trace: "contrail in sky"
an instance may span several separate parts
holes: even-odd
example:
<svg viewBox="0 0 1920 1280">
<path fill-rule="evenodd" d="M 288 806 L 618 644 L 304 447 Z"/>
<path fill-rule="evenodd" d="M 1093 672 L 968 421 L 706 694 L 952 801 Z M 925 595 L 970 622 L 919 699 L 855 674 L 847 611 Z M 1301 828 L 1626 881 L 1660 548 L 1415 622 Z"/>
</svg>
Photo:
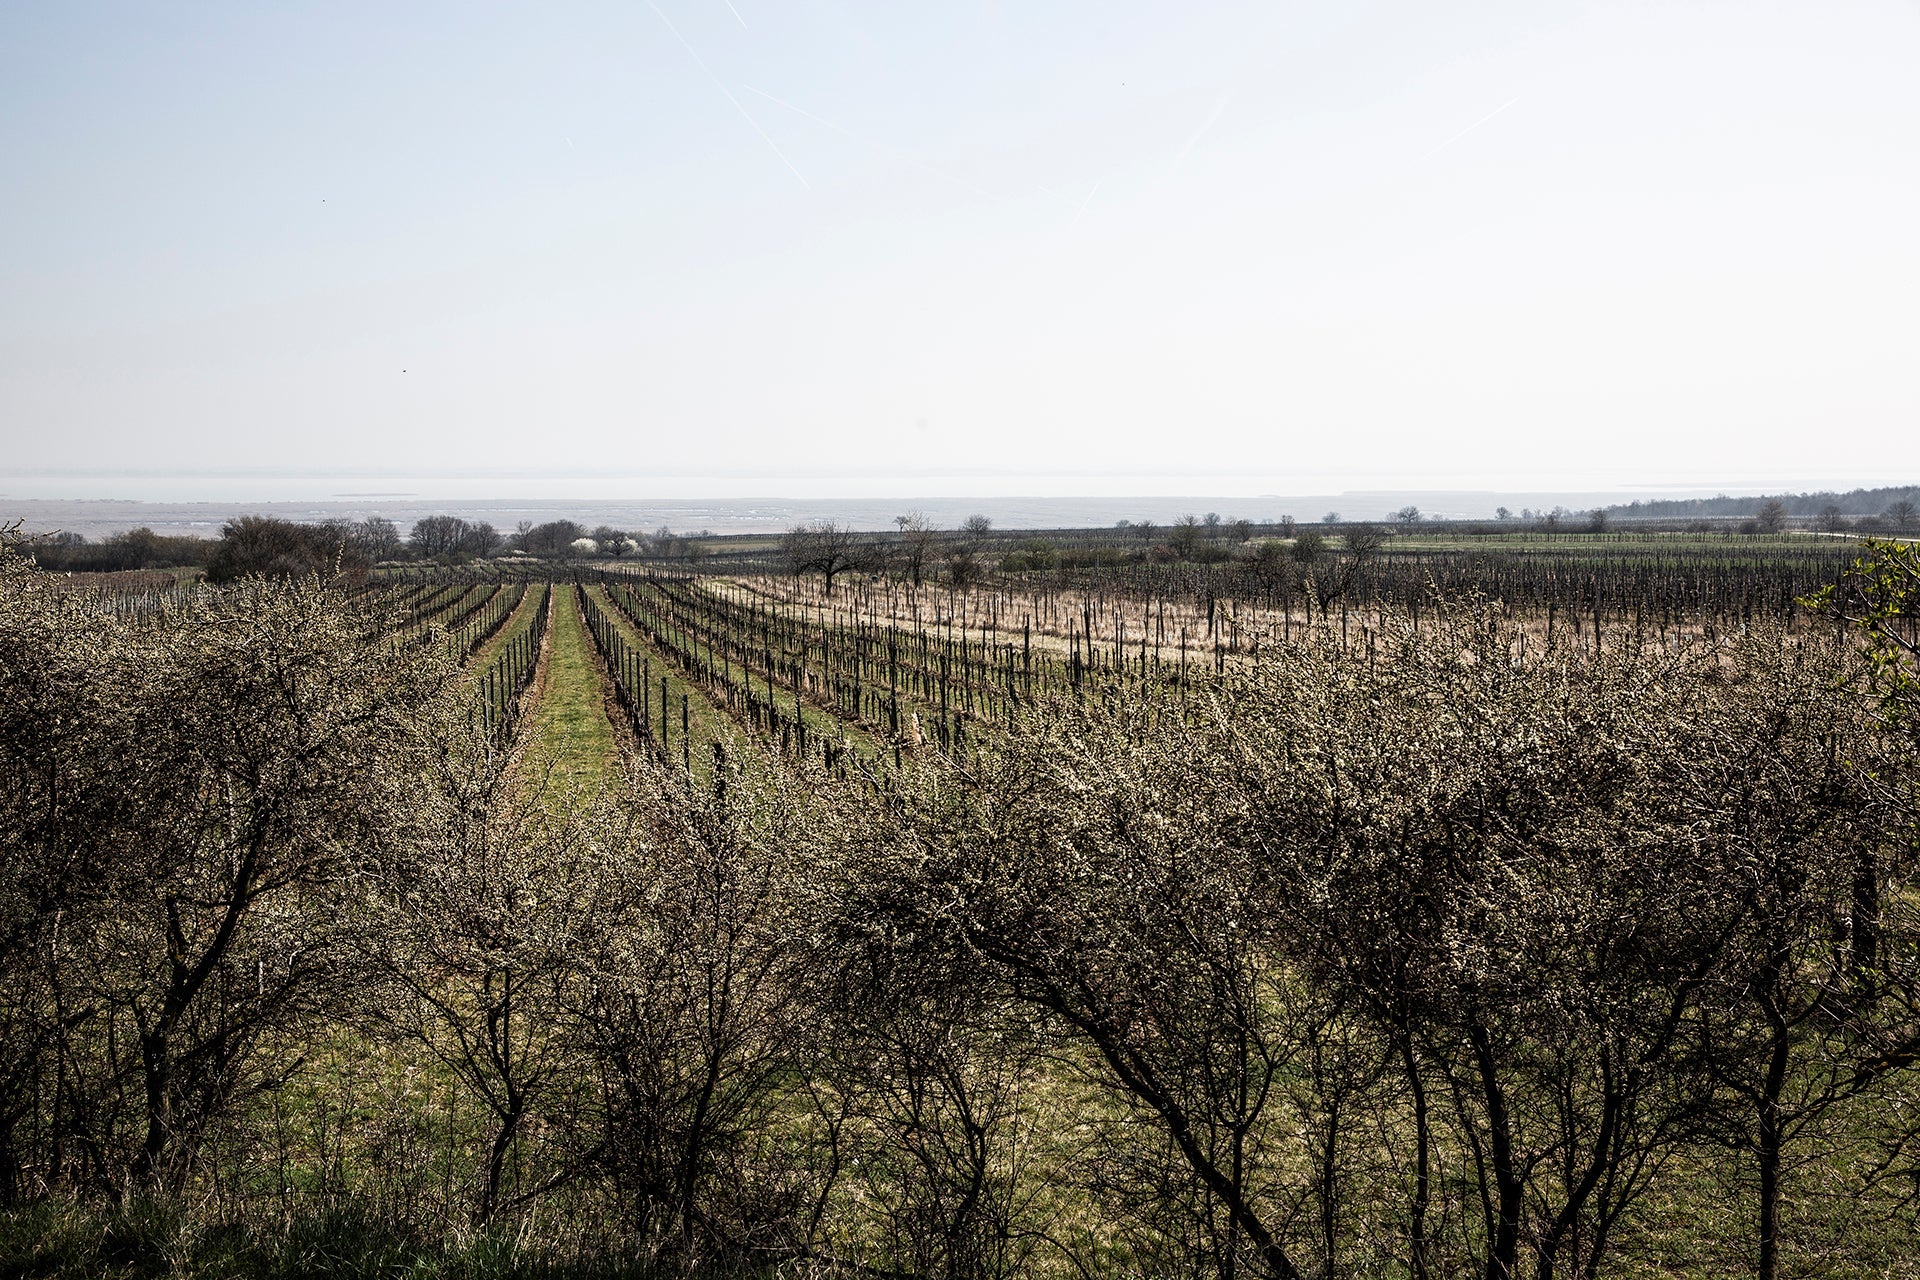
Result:
<svg viewBox="0 0 1920 1280">
<path fill-rule="evenodd" d="M 803 175 L 735 96 L 708 66 L 693 47 L 678 30 L 658 5 L 649 0 L 649 6 L 667 27 L 703 72 L 767 144 L 807 190 L 812 188 Z"/>
<path fill-rule="evenodd" d="M 1096 182 L 1081 203 L 1069 227 L 1076 226 L 1102 183 Z"/>
<path fill-rule="evenodd" d="M 1521 98 L 1515 97 L 1480 119 L 1441 142 L 1422 155 L 1420 159 L 1425 160 L 1486 123 L 1518 102 Z"/>
<path fill-rule="evenodd" d="M 739 23 L 742 29 L 747 29 L 747 25 L 731 1 L 732 0 L 723 0 L 723 2 Z"/>
<path fill-rule="evenodd" d="M 1179 150 L 1173 163 L 1173 169 L 1177 171 L 1192 150 L 1222 115 L 1227 104 L 1227 95 L 1223 92 L 1216 100 L 1212 110 L 1205 120 L 1187 139 Z"/>
<path fill-rule="evenodd" d="M 910 152 L 864 137 L 807 110 L 750 85 L 741 85 L 743 89 L 797 114 L 841 135 L 874 149 L 884 151 L 909 163 L 931 175 L 964 188 L 986 199 L 997 200 L 1001 198 L 965 180 L 920 160 Z"/>
</svg>

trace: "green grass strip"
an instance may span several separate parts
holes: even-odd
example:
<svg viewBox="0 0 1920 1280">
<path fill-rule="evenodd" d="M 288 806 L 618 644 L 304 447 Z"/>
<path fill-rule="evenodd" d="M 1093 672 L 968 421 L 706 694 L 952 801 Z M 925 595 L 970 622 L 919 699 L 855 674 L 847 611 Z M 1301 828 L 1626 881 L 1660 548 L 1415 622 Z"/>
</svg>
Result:
<svg viewBox="0 0 1920 1280">
<path fill-rule="evenodd" d="M 533 711 L 524 758 L 529 766 L 541 772 L 542 802 L 562 804 L 583 798 L 599 787 L 618 758 L 613 729 L 605 710 L 603 678 L 572 587 L 560 586 L 556 590 L 543 685 Z"/>
</svg>

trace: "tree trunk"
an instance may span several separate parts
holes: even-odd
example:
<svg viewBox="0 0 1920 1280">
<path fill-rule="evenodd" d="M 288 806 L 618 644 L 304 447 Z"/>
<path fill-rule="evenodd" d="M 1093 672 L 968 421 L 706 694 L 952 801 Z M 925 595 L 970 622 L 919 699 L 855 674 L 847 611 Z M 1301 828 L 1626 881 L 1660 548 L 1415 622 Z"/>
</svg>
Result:
<svg viewBox="0 0 1920 1280">
<path fill-rule="evenodd" d="M 1768 992 L 1763 998 L 1763 1006 L 1772 1030 L 1772 1041 L 1767 1071 L 1758 1108 L 1757 1158 L 1759 1179 L 1758 1228 L 1759 1241 L 1758 1280 L 1778 1280 L 1778 1224 L 1779 1182 L 1783 1141 L 1780 1103 L 1789 1064 L 1790 1044 L 1786 1025 L 1772 997 L 1772 984 L 1778 977 L 1768 977 Z"/>
<path fill-rule="evenodd" d="M 1425 1086 L 1420 1077 L 1410 1036 L 1403 1036 L 1401 1043 L 1402 1059 L 1414 1105 L 1415 1139 L 1415 1183 L 1409 1219 L 1409 1265 L 1413 1280 L 1427 1280 L 1429 1269 L 1427 1254 L 1426 1219 L 1430 1198 L 1430 1124 Z"/>
<path fill-rule="evenodd" d="M 1523 1205 L 1523 1189 L 1516 1173 L 1509 1118 L 1503 1087 L 1499 1084 L 1490 1038 L 1484 1028 L 1476 1024 L 1470 1028 L 1469 1033 L 1487 1112 L 1489 1140 L 1497 1204 L 1494 1238 L 1489 1243 L 1485 1280 L 1513 1280 L 1516 1276 L 1520 1221 Z"/>
<path fill-rule="evenodd" d="M 501 1116 L 501 1126 L 491 1146 L 482 1196 L 476 1215 L 477 1223 L 484 1225 L 491 1220 L 497 1208 L 506 1159 L 510 1153 L 524 1106 L 516 1095 L 509 1093 L 508 1110 Z"/>
</svg>

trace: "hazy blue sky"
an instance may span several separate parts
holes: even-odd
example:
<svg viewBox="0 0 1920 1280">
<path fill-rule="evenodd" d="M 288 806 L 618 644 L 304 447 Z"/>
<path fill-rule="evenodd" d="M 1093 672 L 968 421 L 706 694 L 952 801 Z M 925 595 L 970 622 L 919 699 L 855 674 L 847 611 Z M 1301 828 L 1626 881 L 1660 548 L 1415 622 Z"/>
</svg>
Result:
<svg viewBox="0 0 1920 1280">
<path fill-rule="evenodd" d="M 0 9 L 0 468 L 294 468 L 367 473 L 529 469 L 672 489 L 671 475 L 764 478 L 768 491 L 837 476 L 967 472 L 974 491 L 1118 490 L 1313 491 L 1356 486 L 1910 480 L 1920 472 L 1920 9 L 1913 3 L 1680 4 L 866 3 L 855 0 L 671 0 L 562 4 L 8 3 Z"/>
</svg>

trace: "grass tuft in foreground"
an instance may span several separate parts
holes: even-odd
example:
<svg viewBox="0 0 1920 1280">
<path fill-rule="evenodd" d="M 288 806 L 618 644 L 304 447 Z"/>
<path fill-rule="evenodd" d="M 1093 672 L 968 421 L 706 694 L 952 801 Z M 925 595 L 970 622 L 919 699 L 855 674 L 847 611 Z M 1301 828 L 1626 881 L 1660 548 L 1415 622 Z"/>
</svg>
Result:
<svg viewBox="0 0 1920 1280">
<path fill-rule="evenodd" d="M 295 1217 L 277 1230 L 260 1221 L 198 1223 L 177 1210 L 150 1202 L 137 1202 L 119 1210 L 84 1208 L 62 1200 L 0 1210 L 0 1276 L 70 1280 L 195 1280 L 233 1277 L 248 1280 L 595 1280 L 642 1280 L 659 1272 L 647 1263 L 603 1257 L 567 1258 L 525 1242 L 509 1230 L 471 1233 L 450 1241 L 428 1241 L 351 1203 Z"/>
</svg>

